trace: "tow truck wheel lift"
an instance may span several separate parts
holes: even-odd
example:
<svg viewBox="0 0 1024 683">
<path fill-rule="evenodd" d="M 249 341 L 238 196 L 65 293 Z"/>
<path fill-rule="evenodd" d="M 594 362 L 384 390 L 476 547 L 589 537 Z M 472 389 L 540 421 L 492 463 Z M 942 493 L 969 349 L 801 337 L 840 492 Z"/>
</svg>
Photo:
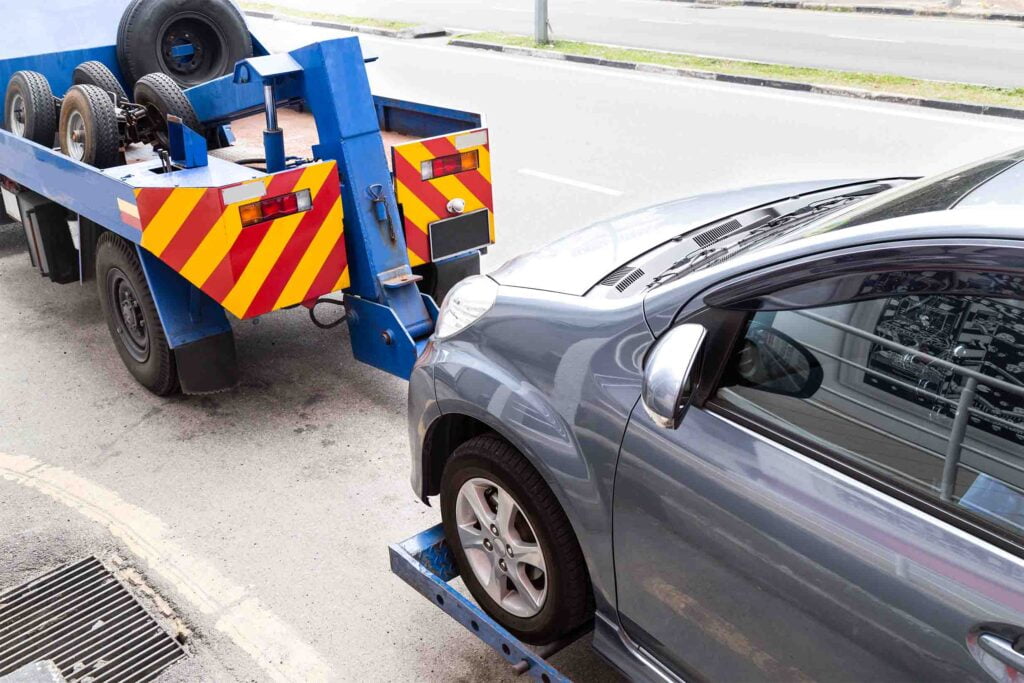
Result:
<svg viewBox="0 0 1024 683">
<path fill-rule="evenodd" d="M 97 245 L 114 244 L 137 263 L 176 367 L 181 389 L 190 394 L 231 388 L 238 381 L 229 313 L 241 321 L 300 304 L 311 309 L 331 293 L 342 292 L 354 358 L 406 379 L 433 330 L 439 313 L 433 297 L 479 269 L 479 256 L 494 240 L 489 137 L 480 115 L 372 95 L 358 38 L 345 38 L 312 44 L 285 54 L 270 54 L 252 37 L 254 57 L 237 62 L 232 73 L 183 91 L 191 110 L 153 112 L 152 101 L 130 103 L 112 37 L 124 10 L 165 0 L 96 1 L 90 22 L 80 23 L 81 0 L 52 0 L 44 7 L 22 6 L 22 31 L 0 49 L 0 83 L 8 83 L 17 72 L 23 87 L 14 98 L 19 114 L 4 111 L 5 130 L 0 130 L 0 189 L 5 214 L 24 225 L 32 264 L 56 284 L 90 280 L 96 265 Z M 568 680 L 543 659 L 579 637 L 531 650 L 448 583 L 459 575 L 439 525 L 390 548 L 392 569 L 397 575 L 509 661 L 518 672 L 547 683 Z M 63 99 L 52 96 L 76 86 L 97 103 L 97 92 L 110 97 L 106 123 L 116 129 L 116 162 L 84 164 L 87 130 L 82 113 L 65 122 L 60 148 L 52 143 Z M 111 319 L 115 340 L 138 339 L 148 319 L 127 274 L 111 279 L 119 314 Z M 251 129 L 262 113 L 261 156 L 236 148 L 233 127 Z M 288 135 L 310 140 L 310 158 L 288 153 Z M 90 45 L 61 50 L 54 38 L 72 34 Z M 42 126 L 24 125 L 34 103 L 44 111 Z M 148 84 L 159 89 L 170 81 L 158 73 Z M 285 131 L 284 120 L 298 123 L 299 131 Z M 384 135 L 391 143 L 389 168 Z"/>
</svg>

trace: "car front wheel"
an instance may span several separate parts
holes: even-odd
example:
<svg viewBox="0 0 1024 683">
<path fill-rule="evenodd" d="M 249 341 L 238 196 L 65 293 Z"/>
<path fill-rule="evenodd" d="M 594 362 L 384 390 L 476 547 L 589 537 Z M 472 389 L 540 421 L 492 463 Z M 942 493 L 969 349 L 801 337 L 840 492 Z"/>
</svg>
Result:
<svg viewBox="0 0 1024 683">
<path fill-rule="evenodd" d="M 459 446 L 444 467 L 441 485 L 441 510 L 447 541 L 455 556 L 463 580 L 476 601 L 503 626 L 520 639 L 533 644 L 545 644 L 573 632 L 592 618 L 593 604 L 589 578 L 580 547 L 565 514 L 541 476 L 515 448 L 495 434 L 483 434 Z"/>
</svg>

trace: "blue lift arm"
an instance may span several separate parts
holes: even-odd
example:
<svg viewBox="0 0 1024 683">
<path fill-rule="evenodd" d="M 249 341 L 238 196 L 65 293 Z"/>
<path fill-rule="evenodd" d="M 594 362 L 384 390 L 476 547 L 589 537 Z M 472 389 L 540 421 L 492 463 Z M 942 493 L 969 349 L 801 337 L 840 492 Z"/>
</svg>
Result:
<svg viewBox="0 0 1024 683">
<path fill-rule="evenodd" d="M 407 249 L 373 95 L 370 87 L 358 38 L 343 38 L 310 45 L 285 54 L 256 57 L 238 63 L 234 74 L 189 89 L 187 93 L 203 123 L 221 122 L 283 102 L 302 101 L 313 114 L 320 142 L 311 150 L 317 159 L 338 161 L 351 283 L 344 296 L 354 357 L 404 378 L 408 376 L 436 321 L 437 309 L 432 300 L 420 294 L 408 261 Z M 278 140 L 265 138 L 268 160 L 277 155 Z"/>
</svg>

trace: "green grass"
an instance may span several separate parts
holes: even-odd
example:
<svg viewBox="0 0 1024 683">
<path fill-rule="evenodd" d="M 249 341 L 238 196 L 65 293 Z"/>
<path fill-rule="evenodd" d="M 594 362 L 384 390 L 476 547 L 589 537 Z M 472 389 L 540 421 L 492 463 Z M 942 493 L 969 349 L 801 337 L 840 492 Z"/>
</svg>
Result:
<svg viewBox="0 0 1024 683">
<path fill-rule="evenodd" d="M 328 13 L 307 11 L 287 6 L 283 6 L 264 2 L 249 2 L 244 0 L 240 3 L 243 9 L 267 12 L 299 18 L 339 23 L 397 30 L 414 27 L 413 23 L 363 17 L 359 17 Z"/>
<path fill-rule="evenodd" d="M 682 53 L 669 53 L 580 42 L 559 40 L 546 45 L 539 45 L 530 37 L 493 32 L 463 35 L 458 37 L 480 42 L 528 48 L 538 48 L 566 54 L 580 55 L 612 60 L 642 63 L 746 76 L 861 89 L 866 91 L 892 93 L 927 99 L 935 99 L 984 105 L 1024 108 L 1024 88 L 1006 88 L 949 82 L 922 80 L 894 75 L 822 69 L 707 57 Z"/>
</svg>

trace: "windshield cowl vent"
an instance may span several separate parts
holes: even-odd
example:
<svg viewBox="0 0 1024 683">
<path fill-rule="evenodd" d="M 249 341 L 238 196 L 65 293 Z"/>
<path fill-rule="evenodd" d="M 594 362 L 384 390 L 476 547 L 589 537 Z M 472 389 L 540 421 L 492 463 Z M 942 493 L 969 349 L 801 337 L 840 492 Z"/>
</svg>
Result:
<svg viewBox="0 0 1024 683">
<path fill-rule="evenodd" d="M 637 268 L 620 281 L 616 286 L 616 290 L 621 293 L 623 292 L 645 275 L 643 269 Z"/>
<path fill-rule="evenodd" d="M 620 267 L 608 275 L 599 282 L 599 285 L 606 286 L 614 286 L 634 269 L 629 265 L 625 265 Z"/>
<path fill-rule="evenodd" d="M 706 247 L 739 230 L 742 226 L 738 220 L 732 219 L 715 227 L 694 236 L 694 241 L 701 247 Z"/>
</svg>

